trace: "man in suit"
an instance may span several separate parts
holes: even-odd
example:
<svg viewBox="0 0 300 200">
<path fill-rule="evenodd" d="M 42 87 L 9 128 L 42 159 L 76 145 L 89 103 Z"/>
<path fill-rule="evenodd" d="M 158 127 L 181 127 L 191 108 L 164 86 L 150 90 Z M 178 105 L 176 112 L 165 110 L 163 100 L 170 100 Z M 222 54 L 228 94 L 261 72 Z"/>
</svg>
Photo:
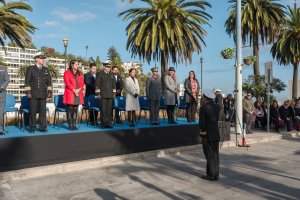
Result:
<svg viewBox="0 0 300 200">
<path fill-rule="evenodd" d="M 116 92 L 116 81 L 114 76 L 110 73 L 111 67 L 111 61 L 106 61 L 102 64 L 104 69 L 96 74 L 96 86 L 95 84 L 96 89 L 95 92 L 97 96 L 100 100 L 101 124 L 101 128 L 112 128 L 112 110 L 113 100 L 115 96 Z"/>
<path fill-rule="evenodd" d="M 85 75 L 84 73 L 84 82 L 86 86 L 86 90 L 85 97 L 87 98 L 91 95 L 95 95 L 95 88 L 96 76 L 96 72 L 97 68 L 95 63 L 91 63 L 89 66 L 89 73 L 88 71 Z M 98 121 L 97 120 L 98 112 L 95 112 L 89 111 L 89 120 L 91 124 L 93 124 Z"/>
<path fill-rule="evenodd" d="M 3 124 L 3 116 L 6 100 L 6 89 L 9 83 L 9 77 L 6 68 L 1 66 L 0 69 L 0 126 L 0 135 L 1 135 L 5 134 L 3 132 L 2 122 Z"/>
<path fill-rule="evenodd" d="M 122 77 L 119 74 L 119 70 L 117 66 L 113 66 L 112 69 L 112 73 L 116 81 L 116 96 L 120 96 L 122 95 L 123 85 Z M 115 109 L 115 113 L 116 123 L 121 124 L 122 124 L 122 121 L 120 119 L 120 114 L 118 109 Z M 113 103 L 114 105 L 114 102 Z"/>
<path fill-rule="evenodd" d="M 214 102 L 215 95 L 212 91 L 208 90 L 204 90 L 203 97 L 202 105 L 200 109 L 200 118 L 199 122 L 200 134 L 202 137 L 202 144 L 204 153 L 207 161 L 206 170 L 206 175 L 200 178 L 207 180 L 214 181 L 218 180 L 219 176 L 219 143 L 220 139 L 218 127 L 218 124 L 220 108 L 219 105 Z"/>
<path fill-rule="evenodd" d="M 44 66 L 45 57 L 42 52 L 39 52 L 34 55 L 35 65 L 30 66 L 26 71 L 25 80 L 25 91 L 27 95 L 30 100 L 30 117 L 29 121 L 30 129 L 30 133 L 35 132 L 36 124 L 36 113 L 39 112 L 39 131 L 46 132 L 47 128 L 46 117 L 46 99 L 51 98 L 52 94 L 52 81 L 50 73 L 48 68 Z"/>
<path fill-rule="evenodd" d="M 151 70 L 152 72 L 152 76 L 148 78 L 147 77 L 146 86 L 146 95 L 149 102 L 150 122 L 151 125 L 159 125 L 159 112 L 160 102 L 160 98 L 162 94 L 161 80 L 158 74 L 158 69 L 157 67 L 153 67 Z"/>
</svg>

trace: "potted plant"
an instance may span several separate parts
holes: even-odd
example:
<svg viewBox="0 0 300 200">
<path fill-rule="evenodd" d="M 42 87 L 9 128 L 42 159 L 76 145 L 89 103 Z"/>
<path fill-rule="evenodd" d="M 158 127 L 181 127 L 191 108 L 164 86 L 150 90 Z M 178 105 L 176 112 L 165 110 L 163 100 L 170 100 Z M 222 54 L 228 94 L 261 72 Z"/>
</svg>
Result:
<svg viewBox="0 0 300 200">
<path fill-rule="evenodd" d="M 230 47 L 229 47 L 225 49 L 220 52 L 221 56 L 225 59 L 232 59 L 234 56 L 235 49 Z"/>
<path fill-rule="evenodd" d="M 244 56 L 243 62 L 244 60 L 244 64 L 249 65 L 256 61 L 256 56 L 250 55 L 245 57 Z"/>
</svg>

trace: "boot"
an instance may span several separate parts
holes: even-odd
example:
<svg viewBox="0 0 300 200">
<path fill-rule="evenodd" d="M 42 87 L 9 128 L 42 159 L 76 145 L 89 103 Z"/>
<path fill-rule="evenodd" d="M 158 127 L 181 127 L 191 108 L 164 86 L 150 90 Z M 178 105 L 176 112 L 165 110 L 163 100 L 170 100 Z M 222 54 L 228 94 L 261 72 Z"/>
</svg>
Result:
<svg viewBox="0 0 300 200">
<path fill-rule="evenodd" d="M 136 116 L 135 111 L 132 111 L 132 126 L 135 126 L 136 118 Z"/>
<path fill-rule="evenodd" d="M 177 122 L 175 122 L 174 118 L 175 120 L 174 115 L 174 108 L 170 111 L 171 113 L 171 120 L 172 124 L 177 124 Z"/>
<path fill-rule="evenodd" d="M 73 130 L 78 130 L 78 128 L 76 127 L 76 123 L 77 119 L 76 121 L 77 117 L 77 107 L 74 108 L 73 106 L 73 113 L 72 118 Z"/>
<path fill-rule="evenodd" d="M 167 108 L 167 114 L 168 120 L 168 124 L 172 124 L 171 115 L 170 108 Z"/>
<path fill-rule="evenodd" d="M 72 116 L 72 109 L 73 108 L 69 107 L 66 112 L 68 125 L 69 126 L 69 130 L 75 130 L 73 129 Z"/>
<path fill-rule="evenodd" d="M 132 123 L 132 112 L 130 111 L 128 111 L 128 120 L 129 126 L 133 126 Z"/>
</svg>

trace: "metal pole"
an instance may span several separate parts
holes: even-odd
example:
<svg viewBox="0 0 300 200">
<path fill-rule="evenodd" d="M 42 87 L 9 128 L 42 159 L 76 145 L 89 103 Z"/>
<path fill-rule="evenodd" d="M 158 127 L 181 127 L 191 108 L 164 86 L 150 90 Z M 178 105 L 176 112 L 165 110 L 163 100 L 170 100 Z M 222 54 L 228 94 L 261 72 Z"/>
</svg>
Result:
<svg viewBox="0 0 300 200">
<path fill-rule="evenodd" d="M 268 86 L 267 91 L 268 89 L 267 94 L 268 94 L 267 99 L 267 109 L 268 107 L 267 114 L 267 131 L 269 134 L 270 128 L 270 79 L 271 71 L 272 70 L 268 69 Z"/>
<path fill-rule="evenodd" d="M 86 60 L 87 62 L 87 57 L 88 45 L 86 45 Z"/>
<path fill-rule="evenodd" d="M 204 88 L 203 87 L 203 59 L 201 56 L 200 60 L 201 64 L 201 88 L 200 86 L 201 90 L 201 94 L 202 93 Z"/>
<path fill-rule="evenodd" d="M 236 133 L 241 134 L 242 132 L 243 115 L 242 114 L 242 40 L 241 27 L 242 29 L 241 22 L 241 0 L 237 0 L 237 4 L 236 9 L 237 7 L 236 28 L 237 28 L 236 33 L 237 33 L 236 38 L 236 46 L 237 44 L 236 53 L 237 58 L 236 67 L 236 125 L 235 130 L 236 128 Z"/>
<path fill-rule="evenodd" d="M 65 70 L 66 72 L 67 64 L 67 46 L 65 46 L 65 56 L 64 54 L 65 58 Z"/>
</svg>

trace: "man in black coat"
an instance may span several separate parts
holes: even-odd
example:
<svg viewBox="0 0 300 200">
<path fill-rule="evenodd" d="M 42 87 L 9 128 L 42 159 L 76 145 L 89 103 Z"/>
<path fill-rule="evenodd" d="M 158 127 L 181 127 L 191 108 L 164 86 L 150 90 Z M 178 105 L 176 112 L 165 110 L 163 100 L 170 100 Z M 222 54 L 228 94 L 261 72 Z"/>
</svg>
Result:
<svg viewBox="0 0 300 200">
<path fill-rule="evenodd" d="M 218 124 L 220 108 L 214 101 L 215 96 L 213 92 L 209 90 L 205 90 L 203 96 L 203 100 L 202 105 L 200 109 L 200 118 L 199 122 L 200 134 L 202 138 L 202 144 L 204 153 L 207 161 L 206 170 L 207 175 L 200 177 L 206 180 L 214 181 L 218 180 L 219 176 L 219 145 L 220 137 L 218 128 Z"/>
<path fill-rule="evenodd" d="M 115 96 L 116 90 L 116 81 L 114 77 L 110 72 L 111 68 L 111 61 L 107 61 L 103 63 L 103 68 L 105 69 L 101 71 L 96 74 L 96 89 L 95 91 L 97 96 L 100 100 L 100 109 L 101 117 L 100 115 L 101 123 L 101 128 L 112 128 L 112 110 L 113 100 Z"/>
<path fill-rule="evenodd" d="M 95 63 L 91 63 L 89 66 L 89 73 L 88 71 L 85 75 L 84 73 L 84 82 L 86 86 L 86 90 L 85 97 L 87 98 L 91 95 L 95 95 L 95 91 L 96 73 L 96 69 L 97 71 L 96 65 Z M 89 120 L 91 124 L 92 124 L 98 121 L 97 120 L 98 113 L 97 111 L 95 112 L 89 111 Z"/>
<path fill-rule="evenodd" d="M 35 65 L 30 66 L 26 71 L 25 80 L 25 91 L 27 95 L 30 100 L 30 119 L 29 117 L 30 133 L 35 132 L 36 124 L 36 113 L 39 112 L 39 130 L 42 132 L 46 132 L 47 128 L 46 117 L 46 99 L 51 98 L 52 94 L 52 81 L 50 73 L 48 68 L 44 66 L 45 57 L 42 52 L 38 52 L 38 53 L 34 55 Z"/>
<path fill-rule="evenodd" d="M 119 96 L 123 95 L 122 94 L 123 87 L 124 87 L 122 78 L 119 74 L 119 70 L 117 66 L 113 66 L 112 69 L 112 73 L 115 79 L 116 83 L 116 94 L 114 95 Z M 122 124 L 122 121 L 120 119 L 120 113 L 118 109 L 115 109 L 115 113 L 116 123 L 121 124 Z M 114 102 L 113 103 L 114 105 Z"/>
</svg>

